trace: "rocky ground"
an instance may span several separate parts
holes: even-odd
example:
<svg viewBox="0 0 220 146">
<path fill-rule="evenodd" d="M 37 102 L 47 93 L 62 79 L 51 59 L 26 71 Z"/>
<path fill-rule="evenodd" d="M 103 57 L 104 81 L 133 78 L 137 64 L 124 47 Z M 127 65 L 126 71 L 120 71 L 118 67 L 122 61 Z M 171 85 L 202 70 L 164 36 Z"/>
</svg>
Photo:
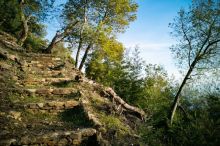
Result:
<svg viewBox="0 0 220 146">
<path fill-rule="evenodd" d="M 138 145 L 140 136 L 136 134 L 136 125 L 142 122 L 145 117 L 145 113 L 141 110 L 128 104 L 121 99 L 111 88 L 105 87 L 89 79 L 85 78 L 83 74 L 73 67 L 72 63 L 68 61 L 52 55 L 44 54 L 26 53 L 18 51 L 20 48 L 16 49 L 16 44 L 2 40 L 0 46 L 0 97 L 0 145 L 46 145 L 50 146 L 55 145 L 89 145 L 93 146 L 98 145 Z"/>
</svg>

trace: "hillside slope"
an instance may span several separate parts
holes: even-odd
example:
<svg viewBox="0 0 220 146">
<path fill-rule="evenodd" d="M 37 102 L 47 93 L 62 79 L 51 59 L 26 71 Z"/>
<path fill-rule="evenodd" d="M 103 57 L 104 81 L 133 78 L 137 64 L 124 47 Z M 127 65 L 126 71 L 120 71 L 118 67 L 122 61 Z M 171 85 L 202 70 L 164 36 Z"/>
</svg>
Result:
<svg viewBox="0 0 220 146">
<path fill-rule="evenodd" d="M 135 125 L 140 124 L 146 115 L 143 111 L 124 102 L 111 88 L 105 87 L 95 82 L 84 77 L 84 75 L 76 69 L 73 66 L 69 61 L 49 54 L 43 54 L 25 53 L 18 50 L 22 50 L 13 40 L 1 35 L 0 52 L 0 94 L 1 98 L 0 113 L 0 145 L 89 145 L 93 146 L 98 145 L 139 145 L 139 139 Z"/>
</svg>

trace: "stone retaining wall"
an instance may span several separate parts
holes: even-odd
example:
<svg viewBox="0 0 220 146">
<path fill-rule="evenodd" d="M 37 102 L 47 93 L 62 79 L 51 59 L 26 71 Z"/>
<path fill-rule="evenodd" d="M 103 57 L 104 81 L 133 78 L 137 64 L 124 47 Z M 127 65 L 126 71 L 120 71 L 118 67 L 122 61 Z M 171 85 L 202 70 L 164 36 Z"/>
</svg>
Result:
<svg viewBox="0 0 220 146">
<path fill-rule="evenodd" d="M 75 100 L 70 100 L 66 101 L 54 101 L 42 103 L 31 103 L 24 105 L 24 109 L 25 108 L 36 110 L 61 110 L 70 109 L 75 107 L 79 105 L 79 102 Z"/>
</svg>

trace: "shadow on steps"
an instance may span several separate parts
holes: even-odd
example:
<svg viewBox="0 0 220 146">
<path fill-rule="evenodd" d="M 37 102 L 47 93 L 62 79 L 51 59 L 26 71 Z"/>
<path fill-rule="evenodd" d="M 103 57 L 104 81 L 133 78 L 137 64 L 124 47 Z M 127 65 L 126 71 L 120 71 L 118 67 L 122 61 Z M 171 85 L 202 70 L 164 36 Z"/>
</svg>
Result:
<svg viewBox="0 0 220 146">
<path fill-rule="evenodd" d="M 92 122 L 87 119 L 82 107 L 81 106 L 77 106 L 77 107 L 70 109 L 68 109 L 64 111 L 59 114 L 60 117 L 63 122 L 67 122 L 71 124 L 73 124 L 74 127 L 79 128 L 83 127 L 83 128 L 87 127 L 91 127 L 92 126 Z"/>
</svg>

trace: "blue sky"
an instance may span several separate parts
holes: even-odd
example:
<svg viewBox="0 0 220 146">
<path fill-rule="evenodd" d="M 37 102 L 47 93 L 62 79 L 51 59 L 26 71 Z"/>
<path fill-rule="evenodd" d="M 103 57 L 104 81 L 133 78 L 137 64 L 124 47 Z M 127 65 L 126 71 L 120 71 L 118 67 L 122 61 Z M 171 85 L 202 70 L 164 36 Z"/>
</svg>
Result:
<svg viewBox="0 0 220 146">
<path fill-rule="evenodd" d="M 119 35 L 118 40 L 124 44 L 128 48 L 134 48 L 137 44 L 139 47 L 141 52 L 141 56 L 147 63 L 158 64 L 163 65 L 170 75 L 174 74 L 178 79 L 180 76 L 178 69 L 175 65 L 175 60 L 172 56 L 169 47 L 173 44 L 175 44 L 175 40 L 169 35 L 172 30 L 168 27 L 169 22 L 173 22 L 174 17 L 177 16 L 177 12 L 182 8 L 188 8 L 189 4 L 190 4 L 191 0 L 137 0 L 139 6 L 137 14 L 137 20 L 131 24 L 125 33 Z"/>
</svg>

